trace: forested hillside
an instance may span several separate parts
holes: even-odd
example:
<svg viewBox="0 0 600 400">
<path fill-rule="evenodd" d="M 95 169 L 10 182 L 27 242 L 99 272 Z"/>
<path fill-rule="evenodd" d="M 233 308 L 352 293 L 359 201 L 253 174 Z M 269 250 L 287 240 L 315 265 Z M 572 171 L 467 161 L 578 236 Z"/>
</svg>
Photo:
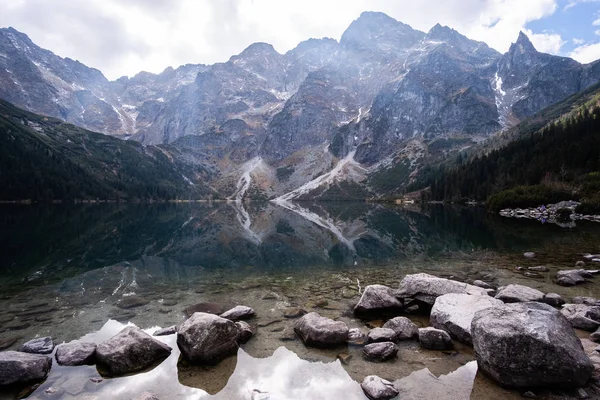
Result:
<svg viewBox="0 0 600 400">
<path fill-rule="evenodd" d="M 64 200 L 68 201 L 101 199 L 106 200 L 162 200 L 178 198 L 196 198 L 204 194 L 202 184 L 192 185 L 190 179 L 201 177 L 201 172 L 187 165 L 179 164 L 163 147 L 145 146 L 133 141 L 124 141 L 102 134 L 88 131 L 52 118 L 44 117 L 21 110 L 4 101 L 0 101 L 0 201 L 41 201 Z"/>
</svg>

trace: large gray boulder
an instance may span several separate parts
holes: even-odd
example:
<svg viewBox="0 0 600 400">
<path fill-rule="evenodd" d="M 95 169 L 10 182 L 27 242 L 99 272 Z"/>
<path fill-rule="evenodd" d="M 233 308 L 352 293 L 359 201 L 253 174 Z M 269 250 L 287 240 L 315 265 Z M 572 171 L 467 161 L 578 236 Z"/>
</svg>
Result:
<svg viewBox="0 0 600 400">
<path fill-rule="evenodd" d="M 556 283 L 562 286 L 573 286 L 581 283 L 585 283 L 587 278 L 591 278 L 593 275 L 582 268 L 577 270 L 566 270 L 558 271 L 556 277 Z"/>
<path fill-rule="evenodd" d="M 364 346 L 363 351 L 363 356 L 368 360 L 382 362 L 392 358 L 396 356 L 399 349 L 395 343 L 391 342 L 382 342 L 378 343 L 374 343 Z"/>
<path fill-rule="evenodd" d="M 189 360 L 196 363 L 207 364 L 215 364 L 227 357 L 236 354 L 238 349 L 238 341 L 239 330 L 235 323 L 230 320 L 212 314 L 204 313 L 194 313 L 190 318 L 180 325 L 177 336 L 177 343 L 183 355 Z"/>
<path fill-rule="evenodd" d="M 422 347 L 433 350 L 451 350 L 454 346 L 452 340 L 450 336 L 446 331 L 432 327 L 427 327 L 425 328 L 420 328 L 418 331 L 418 336 L 420 344 Z"/>
<path fill-rule="evenodd" d="M 333 347 L 345 344 L 348 339 L 349 330 L 346 324 L 341 321 L 337 321 L 321 316 L 315 312 L 311 312 L 299 319 L 294 326 L 294 330 L 296 333 L 307 346 L 320 347 Z"/>
<path fill-rule="evenodd" d="M 415 338 L 418 334 L 418 326 L 409 319 L 405 317 L 396 317 L 387 321 L 383 326 L 385 328 L 392 329 L 396 334 L 397 340 L 405 340 Z"/>
<path fill-rule="evenodd" d="M 25 384 L 43 380 L 48 374 L 51 368 L 52 362 L 51 358 L 41 355 L 12 351 L 0 352 L 0 386 L 14 385 L 19 384 Z"/>
<path fill-rule="evenodd" d="M 531 288 L 526 286 L 515 284 L 511 284 L 499 290 L 495 298 L 501 300 L 506 303 L 527 302 L 544 302 L 544 293 L 536 289 Z"/>
<path fill-rule="evenodd" d="M 398 390 L 394 387 L 393 383 L 374 375 L 371 375 L 364 378 L 363 382 L 361 383 L 361 387 L 363 391 L 368 398 L 372 400 L 389 400 L 394 398 L 399 394 Z"/>
<path fill-rule="evenodd" d="M 436 328 L 441 329 L 449 333 L 451 337 L 459 341 L 470 345 L 472 344 L 471 331 L 471 323 L 474 316 L 477 311 L 505 304 L 501 301 L 488 296 L 476 296 L 465 294 L 456 294 L 452 293 L 441 296 L 436 299 L 430 314 L 430 325 Z"/>
<path fill-rule="evenodd" d="M 167 358 L 170 354 L 172 349 L 167 345 L 155 339 L 137 327 L 133 326 L 128 326 L 111 338 L 97 346 L 96 351 L 96 356 L 98 364 L 105 368 L 109 375 L 116 376 L 126 374 L 143 370 L 157 364 Z"/>
<path fill-rule="evenodd" d="M 245 306 L 239 305 L 221 314 L 220 317 L 234 321 L 249 319 L 255 317 L 255 312 L 253 308 Z"/>
<path fill-rule="evenodd" d="M 42 337 L 40 338 L 33 339 L 25 343 L 21 346 L 20 351 L 23 352 L 35 354 L 51 354 L 55 346 L 53 341 L 51 337 Z"/>
<path fill-rule="evenodd" d="M 58 345 L 55 356 L 57 361 L 60 365 L 70 366 L 89 365 L 95 363 L 97 346 L 95 343 L 74 341 L 66 344 Z"/>
<path fill-rule="evenodd" d="M 560 312 L 564 315 L 574 328 L 590 331 L 594 331 L 600 327 L 600 306 L 592 306 L 584 304 L 565 304 Z"/>
<path fill-rule="evenodd" d="M 484 296 L 488 294 L 488 290 L 480 287 L 461 282 L 437 277 L 424 273 L 405 276 L 401 282 L 395 297 L 402 298 L 411 298 L 427 304 L 433 306 L 436 298 L 443 295 L 451 293 L 458 293 Z"/>
<path fill-rule="evenodd" d="M 366 318 L 387 315 L 396 315 L 403 311 L 403 303 L 395 297 L 395 293 L 393 289 L 383 285 L 370 285 L 365 287 L 363 294 L 354 309 L 354 314 L 359 317 L 364 317 Z"/>
<path fill-rule="evenodd" d="M 595 368 L 584 351 L 581 343 L 570 324 L 560 312 L 546 304 L 535 302 L 507 304 L 482 310 L 476 313 L 473 319 L 471 329 L 474 348 L 479 368 L 497 382 L 508 387 L 521 388 L 556 386 L 575 387 L 584 385 Z"/>
</svg>

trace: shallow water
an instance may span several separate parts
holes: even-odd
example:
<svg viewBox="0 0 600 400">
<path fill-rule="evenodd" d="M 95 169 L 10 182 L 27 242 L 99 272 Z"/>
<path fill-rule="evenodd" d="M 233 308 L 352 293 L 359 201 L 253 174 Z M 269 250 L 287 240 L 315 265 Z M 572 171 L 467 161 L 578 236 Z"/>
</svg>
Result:
<svg viewBox="0 0 600 400">
<path fill-rule="evenodd" d="M 83 337 L 99 342 L 117 332 L 127 321 L 146 329 L 183 322 L 185 307 L 202 302 L 218 302 L 225 306 L 248 305 L 255 309 L 258 317 L 250 322 L 257 333 L 236 357 L 225 361 L 215 368 L 203 368 L 179 364 L 175 336 L 162 338 L 175 349 L 171 357 L 153 371 L 131 377 L 106 380 L 97 384 L 88 379 L 98 375 L 94 367 L 54 367 L 48 380 L 33 393 L 32 398 L 53 398 L 44 392 L 48 387 L 64 387 L 62 398 L 130 398 L 148 389 L 166 398 L 202 398 L 207 393 L 230 399 L 328 398 L 364 398 L 357 382 L 374 373 L 394 382 L 405 391 L 402 398 L 520 398 L 520 394 L 501 390 L 476 371 L 472 349 L 459 345 L 455 354 L 421 350 L 416 342 L 402 343 L 398 359 L 380 364 L 363 361 L 359 347 L 328 350 L 307 349 L 298 341 L 286 337 L 294 320 L 283 318 L 286 308 L 296 306 L 345 321 L 349 326 L 367 329 L 364 323 L 353 318 L 350 311 L 364 286 L 375 283 L 396 286 L 407 273 L 423 272 L 468 281 L 480 279 L 499 285 L 519 283 L 569 297 L 577 295 L 600 297 L 600 287 L 594 282 L 566 289 L 551 282 L 557 269 L 569 269 L 587 253 L 600 253 L 600 224 L 580 223 L 569 229 L 528 220 L 503 219 L 476 208 L 431 207 L 425 210 L 360 203 L 287 204 L 283 207 L 269 203 L 218 203 L 171 205 L 5 206 L 0 209 L 0 244 L 3 256 L 0 266 L 0 346 L 11 349 L 36 336 L 52 335 L 58 344 Z M 528 278 L 514 267 L 547 265 L 551 272 Z M 338 353 L 352 356 L 345 365 L 336 360 Z M 536 259 L 523 258 L 524 251 L 535 251 Z M 410 316 L 416 322 L 426 326 L 427 318 Z"/>
</svg>

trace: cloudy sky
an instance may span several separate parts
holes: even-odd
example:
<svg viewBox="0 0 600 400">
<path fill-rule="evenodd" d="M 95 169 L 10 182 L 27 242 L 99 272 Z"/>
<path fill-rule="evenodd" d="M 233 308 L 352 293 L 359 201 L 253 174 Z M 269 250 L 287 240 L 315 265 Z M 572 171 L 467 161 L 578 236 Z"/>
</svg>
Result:
<svg viewBox="0 0 600 400">
<path fill-rule="evenodd" d="M 471 38 L 484 41 L 501 52 L 505 52 L 521 30 L 527 33 L 540 51 L 569 56 L 586 63 L 600 58 L 600 0 L 300 0 L 22 0 L 3 1 L 0 17 L 0 27 L 10 26 L 29 35 L 35 43 L 63 57 L 70 57 L 101 70 L 110 80 L 142 71 L 159 72 L 168 66 L 177 66 L 187 63 L 211 63 L 225 61 L 256 41 L 270 42 L 280 53 L 289 50 L 301 41 L 311 37 L 331 37 L 339 40 L 346 27 L 364 11 L 381 11 L 420 30 L 427 31 L 438 22 L 451 27 Z"/>
</svg>

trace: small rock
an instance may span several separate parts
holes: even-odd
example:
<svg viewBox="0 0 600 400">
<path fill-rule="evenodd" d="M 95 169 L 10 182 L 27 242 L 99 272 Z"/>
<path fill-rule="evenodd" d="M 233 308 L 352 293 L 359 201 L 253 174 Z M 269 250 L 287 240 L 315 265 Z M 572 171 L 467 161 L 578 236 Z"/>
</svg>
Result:
<svg viewBox="0 0 600 400">
<path fill-rule="evenodd" d="M 174 334 L 178 333 L 177 332 L 177 326 L 175 325 L 172 326 L 156 330 L 153 334 L 153 336 L 166 336 Z"/>
<path fill-rule="evenodd" d="M 561 312 L 567 319 L 573 327 L 589 331 L 594 331 L 600 327 L 600 307 L 596 306 L 590 306 L 583 304 L 565 304 L 562 309 Z"/>
<path fill-rule="evenodd" d="M 51 358 L 42 355 L 11 351 L 0 352 L 0 386 L 6 386 L 16 384 L 24 384 L 44 380 L 48 374 L 51 368 L 52 362 Z"/>
<path fill-rule="evenodd" d="M 348 336 L 348 344 L 351 345 L 358 346 L 362 346 L 366 344 L 367 342 L 367 335 L 358 328 L 351 328 L 353 329 L 349 329 Z"/>
<path fill-rule="evenodd" d="M 398 317 L 391 319 L 384 324 L 383 327 L 384 328 L 392 329 L 396 334 L 397 340 L 405 340 L 415 338 L 418 334 L 418 327 L 409 319 L 405 317 Z"/>
<path fill-rule="evenodd" d="M 75 341 L 65 344 L 59 345 L 55 355 L 57 362 L 61 365 L 69 366 L 90 365 L 95 362 L 96 344 L 88 342 L 79 342 Z"/>
<path fill-rule="evenodd" d="M 362 318 L 366 318 L 376 316 L 395 314 L 401 312 L 403 308 L 402 302 L 396 298 L 393 290 L 387 286 L 381 285 L 369 285 L 366 286 L 362 295 L 354 310 L 355 315 Z"/>
<path fill-rule="evenodd" d="M 549 268 L 545 266 L 535 266 L 531 267 L 528 267 L 528 270 L 538 272 L 548 272 L 549 270 Z"/>
<path fill-rule="evenodd" d="M 571 286 L 586 282 L 586 277 L 591 277 L 593 276 L 585 271 L 585 270 L 582 269 L 578 270 L 568 270 L 558 271 L 556 277 L 556 281 L 558 285 L 565 286 Z"/>
<path fill-rule="evenodd" d="M 322 308 L 328 306 L 328 300 L 324 299 L 319 299 L 315 302 L 315 306 L 318 307 Z"/>
<path fill-rule="evenodd" d="M 591 306 L 600 306 L 600 300 L 592 297 L 579 296 L 572 298 L 572 303 L 575 304 L 583 304 Z"/>
<path fill-rule="evenodd" d="M 385 361 L 392 358 L 396 356 L 398 351 L 398 347 L 395 343 L 391 342 L 382 342 L 378 343 L 374 343 L 366 345 L 363 349 L 363 355 L 366 359 L 380 362 Z"/>
<path fill-rule="evenodd" d="M 253 308 L 245 306 L 239 305 L 219 315 L 223 318 L 228 319 L 233 321 L 244 320 L 249 319 L 255 316 L 255 312 Z"/>
<path fill-rule="evenodd" d="M 291 308 L 287 308 L 284 312 L 284 317 L 287 318 L 298 318 L 308 313 L 307 312 L 307 311 L 301 308 L 297 307 L 289 307 Z"/>
<path fill-rule="evenodd" d="M 476 280 L 471 283 L 475 286 L 480 287 L 486 289 L 493 289 L 493 287 L 489 284 L 481 280 Z"/>
<path fill-rule="evenodd" d="M 578 261 L 575 263 L 575 267 L 584 267 L 586 265 L 584 261 Z"/>
<path fill-rule="evenodd" d="M 10 337 L 6 339 L 0 339 L 0 350 L 4 350 L 10 347 L 16 343 L 19 339 L 19 337 Z"/>
<path fill-rule="evenodd" d="M 538 397 L 533 393 L 534 392 L 528 391 L 524 393 L 523 392 L 522 397 L 529 398 L 534 398 Z"/>
<path fill-rule="evenodd" d="M 94 377 L 90 378 L 90 380 L 91 382 L 96 384 L 100 383 L 104 381 L 104 379 L 100 377 Z"/>
<path fill-rule="evenodd" d="M 27 353 L 38 354 L 51 354 L 55 346 L 53 341 L 51 337 L 41 337 L 43 338 L 38 338 L 31 340 L 27 342 L 22 345 L 20 351 Z"/>
<path fill-rule="evenodd" d="M 339 359 L 343 364 L 347 365 L 352 357 L 352 356 L 346 353 L 342 353 L 337 355 L 337 359 Z"/>
<path fill-rule="evenodd" d="M 533 252 L 526 252 L 522 255 L 526 258 L 535 258 L 536 256 L 537 255 Z"/>
<path fill-rule="evenodd" d="M 382 320 L 372 320 L 370 321 L 365 322 L 365 323 L 366 326 L 371 329 L 384 327 L 383 326 L 385 322 Z"/>
<path fill-rule="evenodd" d="M 565 304 L 565 300 L 559 295 L 555 293 L 547 293 L 544 297 L 543 302 L 550 305 L 554 307 L 559 307 Z"/>
<path fill-rule="evenodd" d="M 296 335 L 293 329 L 294 328 L 290 326 L 286 326 L 284 329 L 280 338 L 281 341 L 292 341 L 296 339 Z"/>
<path fill-rule="evenodd" d="M 375 328 L 370 330 L 367 336 L 367 343 L 388 342 L 396 342 L 397 338 L 395 331 L 391 329 L 387 328 Z"/>
<path fill-rule="evenodd" d="M 367 397 L 372 400 L 388 400 L 392 399 L 397 396 L 399 393 L 392 383 L 386 380 L 374 375 L 370 375 L 365 378 L 361 384 L 361 388 Z"/>
<path fill-rule="evenodd" d="M 501 290 L 499 290 L 495 298 L 501 300 L 506 303 L 527 302 L 539 302 L 543 301 L 544 297 L 544 293 L 536 289 L 531 288 L 526 286 L 516 284 L 512 284 L 505 287 Z"/>
<path fill-rule="evenodd" d="M 425 328 L 419 328 L 418 333 L 419 341 L 422 347 L 433 350 L 448 350 L 453 349 L 454 346 L 451 338 L 449 334 L 445 331 L 431 327 Z"/>
<path fill-rule="evenodd" d="M 167 345 L 153 338 L 139 328 L 134 326 L 128 326 L 111 338 L 97 346 L 96 353 L 98 363 L 105 367 L 112 376 L 127 374 L 143 370 L 167 358 L 170 354 L 172 349 Z"/>
<path fill-rule="evenodd" d="M 243 321 L 237 321 L 235 324 L 238 330 L 237 343 L 240 344 L 244 344 L 248 342 L 251 338 L 253 336 L 253 332 L 249 324 Z"/>
<path fill-rule="evenodd" d="M 589 397 L 589 396 L 586 391 L 582 388 L 578 388 L 577 390 L 578 398 L 581 399 L 588 399 Z"/>
<path fill-rule="evenodd" d="M 133 296 L 127 296 L 122 298 L 116 303 L 117 307 L 121 308 L 122 309 L 127 309 L 136 308 L 145 305 L 149 303 L 149 300 L 139 296 L 131 295 Z"/>
<path fill-rule="evenodd" d="M 294 328 L 296 333 L 307 346 L 324 347 L 332 347 L 347 343 L 349 329 L 345 323 L 341 321 L 337 321 L 321 316 L 315 312 L 311 312 L 304 316 L 295 323 Z"/>
</svg>

